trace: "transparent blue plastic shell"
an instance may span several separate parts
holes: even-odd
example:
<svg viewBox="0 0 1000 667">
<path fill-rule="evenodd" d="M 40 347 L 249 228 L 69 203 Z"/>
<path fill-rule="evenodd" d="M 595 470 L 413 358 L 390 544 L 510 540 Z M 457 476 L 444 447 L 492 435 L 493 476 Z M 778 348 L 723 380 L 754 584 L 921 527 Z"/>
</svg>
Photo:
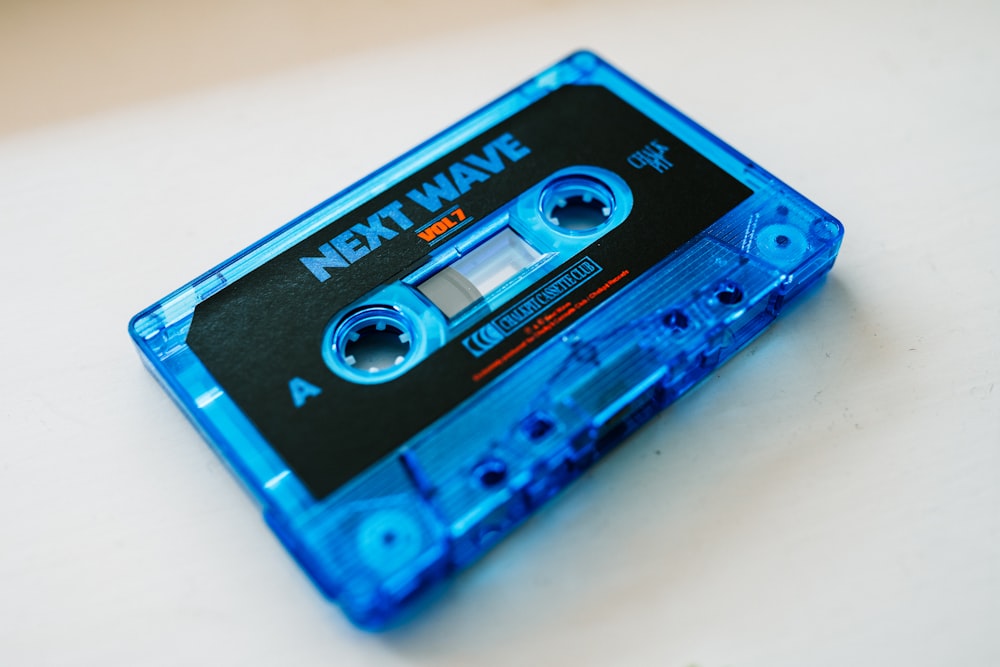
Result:
<svg viewBox="0 0 1000 667">
<path fill-rule="evenodd" d="M 129 329 L 147 366 L 260 503 L 268 524 L 323 592 L 338 603 L 357 625 L 375 630 L 394 622 L 424 590 L 471 562 L 623 438 L 706 376 L 763 330 L 785 306 L 832 268 L 844 231 L 835 219 L 591 53 L 580 51 L 310 211 L 138 314 Z M 604 86 L 752 190 L 753 194 L 631 283 L 463 401 L 461 405 L 405 441 L 393 452 L 324 498 L 316 499 L 186 343 L 195 307 L 322 228 L 495 125 L 565 86 Z"/>
</svg>

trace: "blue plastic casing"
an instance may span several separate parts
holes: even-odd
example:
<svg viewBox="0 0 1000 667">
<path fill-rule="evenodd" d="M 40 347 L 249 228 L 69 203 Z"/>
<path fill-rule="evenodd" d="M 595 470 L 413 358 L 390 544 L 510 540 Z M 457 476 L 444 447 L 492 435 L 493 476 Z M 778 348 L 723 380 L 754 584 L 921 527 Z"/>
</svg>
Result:
<svg viewBox="0 0 1000 667">
<path fill-rule="evenodd" d="M 425 589 L 472 561 L 624 437 L 709 374 L 757 335 L 782 309 L 833 266 L 844 230 L 835 219 L 591 53 L 580 51 L 325 202 L 138 314 L 129 329 L 147 366 L 260 503 L 268 524 L 324 593 L 339 603 L 355 624 L 369 629 L 385 627 Z M 444 416 L 326 497 L 316 499 L 186 343 L 195 307 L 297 243 L 497 124 L 567 85 L 604 86 L 754 191 L 751 196 L 580 320 L 563 335 L 548 340 Z"/>
</svg>

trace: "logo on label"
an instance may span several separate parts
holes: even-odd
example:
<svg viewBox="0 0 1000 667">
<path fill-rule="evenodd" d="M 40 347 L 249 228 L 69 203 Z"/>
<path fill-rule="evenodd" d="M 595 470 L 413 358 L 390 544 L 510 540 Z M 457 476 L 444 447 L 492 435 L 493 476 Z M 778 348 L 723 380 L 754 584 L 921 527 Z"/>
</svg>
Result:
<svg viewBox="0 0 1000 667">
<path fill-rule="evenodd" d="M 317 248 L 321 256 L 301 257 L 300 261 L 321 283 L 330 278 L 329 268 L 342 268 L 352 264 L 382 245 L 382 240 L 388 240 L 397 236 L 399 232 L 384 225 L 390 220 L 398 230 L 406 230 L 413 226 L 413 222 L 401 211 L 401 204 L 396 201 L 367 218 L 367 223 L 358 223 Z"/>
<path fill-rule="evenodd" d="M 429 223 L 423 227 L 417 230 L 417 235 L 423 240 L 431 244 L 435 243 L 459 228 L 472 221 L 472 218 L 466 215 L 462 208 L 455 207 L 452 211 L 440 218 Z"/>
<path fill-rule="evenodd" d="M 646 166 L 650 166 L 661 174 L 673 167 L 673 163 L 665 158 L 665 154 L 669 151 L 669 147 L 662 144 L 657 140 L 654 139 L 628 157 L 628 163 L 636 169 L 640 169 Z"/>
<path fill-rule="evenodd" d="M 445 206 L 444 201 L 452 202 L 470 190 L 475 184 L 486 182 L 492 176 L 505 170 L 507 164 L 516 162 L 531 153 L 530 149 L 522 144 L 510 133 L 506 133 L 489 142 L 483 148 L 481 154 L 469 154 L 459 161 L 453 163 L 445 170 L 434 175 L 431 182 L 424 182 L 421 186 L 406 193 L 407 198 L 418 204 L 431 213 L 435 213 Z"/>
<path fill-rule="evenodd" d="M 487 182 L 491 176 L 504 171 L 508 165 L 519 161 L 532 152 L 508 132 L 483 145 L 480 153 L 472 153 L 453 163 L 445 170 L 434 175 L 430 182 L 426 182 L 406 193 L 407 200 L 421 207 L 427 212 L 438 215 L 427 224 L 415 230 L 422 240 L 432 243 L 473 218 L 456 206 L 444 217 L 438 213 L 444 206 L 468 192 L 475 184 Z M 403 210 L 403 203 L 397 200 L 368 217 L 366 222 L 353 224 L 350 228 L 317 247 L 318 255 L 302 257 L 298 259 L 320 283 L 331 278 L 330 269 L 345 268 L 382 246 L 385 242 L 416 225 Z"/>
<path fill-rule="evenodd" d="M 539 314 L 547 307 L 599 273 L 603 269 L 589 257 L 585 257 L 530 294 L 495 318 L 472 333 L 463 340 L 463 344 L 476 358 L 483 355 L 532 318 Z"/>
</svg>

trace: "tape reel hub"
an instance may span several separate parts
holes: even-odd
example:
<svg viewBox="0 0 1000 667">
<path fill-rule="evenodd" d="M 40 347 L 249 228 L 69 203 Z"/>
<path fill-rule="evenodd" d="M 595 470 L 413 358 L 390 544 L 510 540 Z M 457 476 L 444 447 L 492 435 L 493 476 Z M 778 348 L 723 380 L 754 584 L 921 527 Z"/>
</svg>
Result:
<svg viewBox="0 0 1000 667">
<path fill-rule="evenodd" d="M 350 314 L 336 328 L 332 343 L 332 360 L 338 372 L 352 379 L 367 383 L 384 381 L 397 376 L 405 370 L 406 363 L 413 353 L 414 330 L 410 322 L 399 310 L 389 306 L 369 306 Z"/>
<path fill-rule="evenodd" d="M 586 234 L 599 228 L 610 220 L 615 206 L 614 195 L 604 183 L 587 176 L 565 176 L 553 180 L 542 192 L 540 204 L 544 219 L 561 231 L 573 234 Z"/>
</svg>

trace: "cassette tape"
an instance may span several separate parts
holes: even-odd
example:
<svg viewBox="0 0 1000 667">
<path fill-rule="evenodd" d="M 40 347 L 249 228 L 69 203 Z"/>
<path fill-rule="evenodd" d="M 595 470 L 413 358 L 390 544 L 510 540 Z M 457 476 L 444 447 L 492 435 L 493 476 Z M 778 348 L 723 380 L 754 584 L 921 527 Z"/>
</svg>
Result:
<svg viewBox="0 0 1000 667">
<path fill-rule="evenodd" d="M 138 314 L 130 324 L 131 334 L 149 368 L 259 502 L 268 524 L 321 590 L 361 628 L 384 628 L 438 581 L 469 564 L 616 444 L 739 350 L 834 264 L 844 230 L 837 220 L 590 52 L 574 54 Z"/>
</svg>

